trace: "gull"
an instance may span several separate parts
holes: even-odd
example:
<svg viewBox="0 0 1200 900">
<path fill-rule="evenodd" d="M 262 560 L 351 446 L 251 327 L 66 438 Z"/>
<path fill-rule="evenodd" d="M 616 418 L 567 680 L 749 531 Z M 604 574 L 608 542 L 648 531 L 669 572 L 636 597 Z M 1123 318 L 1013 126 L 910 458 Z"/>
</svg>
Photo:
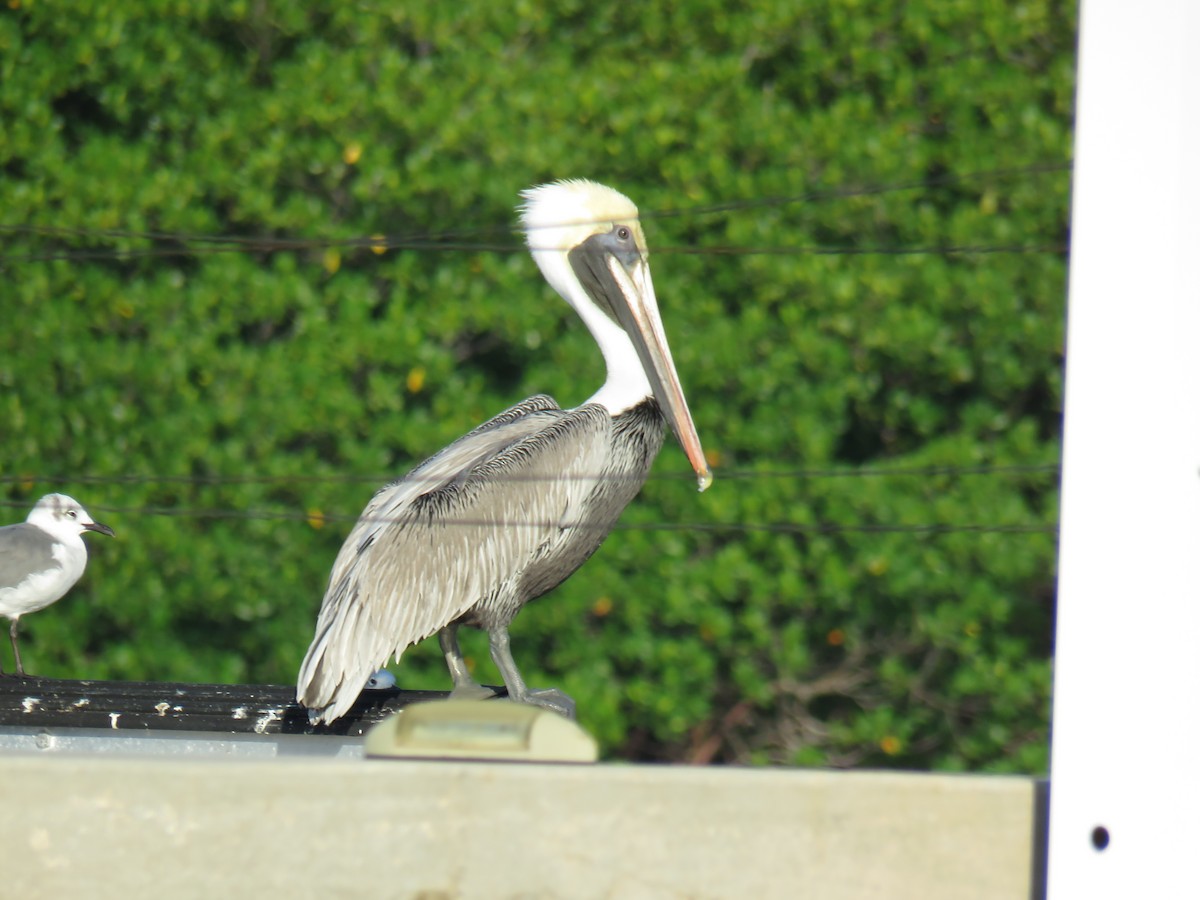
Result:
<svg viewBox="0 0 1200 900">
<path fill-rule="evenodd" d="M 17 676 L 25 676 L 18 648 L 18 624 L 21 616 L 45 608 L 59 599 L 81 578 L 87 563 L 87 551 L 81 536 L 87 530 L 111 536 L 115 533 L 109 526 L 95 522 L 77 501 L 66 495 L 54 493 L 41 498 L 23 523 L 0 527 L 0 615 L 11 619 L 10 634 Z"/>
</svg>

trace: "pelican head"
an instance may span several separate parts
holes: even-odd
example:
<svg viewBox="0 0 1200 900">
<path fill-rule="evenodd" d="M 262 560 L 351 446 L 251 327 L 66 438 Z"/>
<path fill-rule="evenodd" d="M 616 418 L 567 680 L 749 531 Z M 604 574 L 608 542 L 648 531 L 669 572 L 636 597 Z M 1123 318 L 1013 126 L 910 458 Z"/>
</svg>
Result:
<svg viewBox="0 0 1200 900">
<path fill-rule="evenodd" d="M 636 205 L 619 191 L 588 180 L 565 180 L 532 188 L 522 193 L 521 220 L 531 253 L 547 281 L 579 314 L 602 350 L 608 371 L 604 386 L 588 401 L 603 405 L 615 415 L 653 396 L 678 439 L 698 477 L 700 491 L 708 487 L 712 477 L 682 391 L 662 325 L 649 266 L 647 248 Z"/>
</svg>

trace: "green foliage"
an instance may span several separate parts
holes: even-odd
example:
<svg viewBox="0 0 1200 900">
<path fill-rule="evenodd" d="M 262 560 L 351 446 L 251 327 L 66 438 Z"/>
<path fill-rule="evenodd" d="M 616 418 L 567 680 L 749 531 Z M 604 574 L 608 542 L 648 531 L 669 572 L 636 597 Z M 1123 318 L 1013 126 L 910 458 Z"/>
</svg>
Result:
<svg viewBox="0 0 1200 900">
<path fill-rule="evenodd" d="M 1057 462 L 1074 29 L 1071 4 L 1031 2 L 726 3 L 286 4 L 190 0 L 144 4 L 19 2 L 0 13 L 0 267 L 0 486 L 15 522 L 41 493 L 64 489 L 117 529 L 116 541 L 93 540 L 90 573 L 67 599 L 23 623 L 27 666 L 52 677 L 292 682 L 340 541 L 374 489 L 488 416 L 539 390 L 576 404 L 603 378 L 601 358 L 566 305 L 552 298 L 512 231 L 518 190 L 553 177 L 589 176 L 623 189 L 642 207 L 664 319 L 718 481 L 698 497 L 679 449 L 669 442 L 651 482 L 592 563 L 516 620 L 513 645 L 530 683 L 562 685 L 613 757 L 1029 771 L 1045 770 L 1055 541 L 1046 531 L 897 531 L 894 526 L 1038 524 L 1056 520 L 1054 475 L 1023 470 L 966 475 L 946 468 L 1043 465 Z M 446 687 L 436 646 L 418 646 L 397 670 L 405 687 Z M 934 473 L 823 478 L 819 472 L 916 468 Z M 404 248 L 445 234 L 478 250 Z M 495 679 L 482 639 L 465 642 L 485 678 Z M 393 250 L 365 246 L 372 235 L 389 235 Z"/>
</svg>

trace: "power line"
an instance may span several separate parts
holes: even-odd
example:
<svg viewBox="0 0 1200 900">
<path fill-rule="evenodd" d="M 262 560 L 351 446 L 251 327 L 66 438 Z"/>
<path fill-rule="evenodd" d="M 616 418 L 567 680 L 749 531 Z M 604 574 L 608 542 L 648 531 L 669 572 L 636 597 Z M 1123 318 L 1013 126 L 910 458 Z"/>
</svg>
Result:
<svg viewBox="0 0 1200 900">
<path fill-rule="evenodd" d="M 1071 171 L 1072 162 L 1064 161 L 962 173 L 950 173 L 925 179 L 878 184 L 864 184 L 818 189 L 806 193 L 777 195 L 660 210 L 640 211 L 639 218 L 672 218 L 710 215 L 747 210 L 813 203 L 847 198 L 926 189 L 937 189 L 979 181 L 993 181 L 1030 176 L 1063 174 Z M 91 229 L 82 227 L 33 224 L 0 224 L 1 232 L 41 234 L 57 236 L 98 237 L 168 241 L 207 241 L 246 245 L 292 246 L 299 248 L 328 245 L 327 239 L 284 238 L 272 236 L 216 235 L 122 229 Z M 422 241 L 438 246 L 462 237 L 495 234 L 523 234 L 523 230 L 514 226 L 491 226 L 471 229 L 456 228 L 437 232 L 422 232 L 394 236 L 378 235 L 338 240 L 337 245 L 356 243 L 367 248 L 377 246 L 381 238 L 406 242 Z M 597 224 L 599 220 L 581 220 L 564 224 Z"/>
<path fill-rule="evenodd" d="M 782 522 L 659 522 L 619 522 L 610 530 L 625 531 L 711 533 L 764 533 L 801 536 L 821 536 L 843 534 L 906 534 L 918 536 L 939 536 L 953 534 L 1054 534 L 1059 526 L 1053 522 L 999 523 L 838 523 L 828 522 L 806 523 Z M 126 514 L 138 517 L 168 517 L 175 518 L 305 522 L 317 528 L 330 524 L 359 522 L 362 516 L 316 511 L 210 508 L 127 507 L 89 504 L 89 508 L 100 513 Z M 594 528 L 609 530 L 607 525 L 590 525 L 586 520 L 566 521 L 510 521 L 468 517 L 439 519 L 432 522 L 406 517 L 375 516 L 364 520 L 374 524 L 403 524 L 414 527 L 456 528 L 536 528 L 555 529 L 567 527 L 582 529 Z M 0 507 L 16 507 L 14 503 L 0 501 Z"/>
<path fill-rule="evenodd" d="M 501 253 L 525 252 L 523 244 L 463 239 L 472 236 L 520 233 L 509 226 L 396 235 L 353 236 L 342 238 L 291 238 L 275 236 L 214 235 L 120 229 L 91 229 L 80 227 L 18 224 L 0 224 L 1 233 L 98 240 L 142 240 L 179 246 L 118 250 L 105 248 L 0 254 L 0 264 L 52 261 L 122 260 L 231 253 L 267 253 L 334 249 L 411 250 L 446 252 Z M 642 218 L 697 217 L 906 191 L 938 189 L 971 182 L 1057 174 L 1069 171 L 1070 163 L 1042 163 L 1024 167 L 955 174 L 888 184 L 849 186 L 818 190 L 796 195 L 781 195 L 641 213 Z M 1067 252 L 1060 242 L 1038 241 L 1024 244 L 923 246 L 657 246 L 655 254 L 732 255 L 955 255 Z"/>
<path fill-rule="evenodd" d="M 1030 244 L 915 246 L 843 246 L 839 247 L 805 246 L 771 246 L 753 247 L 719 246 L 654 248 L 654 254 L 669 253 L 691 255 L 751 255 L 799 256 L 803 255 L 826 256 L 861 256 L 882 255 L 891 256 L 914 255 L 1002 255 L 1025 254 L 1062 254 L 1068 251 L 1067 245 L 1059 243 L 1035 243 Z"/>
<path fill-rule="evenodd" d="M 925 179 L 878 185 L 854 185 L 816 190 L 803 194 L 769 197 L 651 212 L 645 215 L 646 219 L 717 214 L 734 211 L 811 203 L 888 193 L 948 187 L 972 182 L 1066 173 L 1072 170 L 1072 162 L 1035 163 L 1027 166 L 963 173 L 950 173 Z"/>
<path fill-rule="evenodd" d="M 1066 244 L 1045 242 L 1029 244 L 918 246 L 743 246 L 723 245 L 694 247 L 672 246 L 654 248 L 655 255 L 669 254 L 703 256 L 870 256 L 938 255 L 943 256 L 1046 254 L 1065 254 L 1069 250 Z M 17 254 L 0 254 L 0 264 L 61 261 L 77 262 L 106 260 L 125 261 L 152 258 L 194 257 L 233 253 L 263 253 L 290 252 L 297 249 L 328 249 L 349 246 L 367 246 L 360 237 L 344 241 L 328 240 L 296 242 L 270 246 L 265 243 L 240 246 L 153 248 L 134 250 L 91 250 Z M 406 243 L 387 241 L 373 246 L 388 249 L 475 253 L 525 253 L 527 248 L 508 245 L 422 242 Z"/>
<path fill-rule="evenodd" d="M 1041 476 L 1058 474 L 1058 464 L 978 464 L 974 465 L 937 465 L 864 468 L 717 469 L 716 476 L 720 481 L 799 480 L 865 478 L 916 478 L 994 476 Z M 17 474 L 0 475 L 0 484 L 62 484 L 69 483 L 105 485 L 181 484 L 199 486 L 297 484 L 343 484 L 366 483 L 382 485 L 397 480 L 397 474 L 270 475 L 220 475 L 93 474 L 75 475 Z M 568 475 L 548 474 L 523 476 L 513 475 L 498 476 L 498 480 L 521 482 L 559 481 Z M 646 481 L 694 481 L 695 475 L 689 472 L 651 473 Z M 603 473 L 569 476 L 573 480 L 602 481 L 617 477 Z M 418 474 L 407 478 L 420 481 L 422 477 Z M 430 481 L 445 481 L 439 477 Z"/>
</svg>

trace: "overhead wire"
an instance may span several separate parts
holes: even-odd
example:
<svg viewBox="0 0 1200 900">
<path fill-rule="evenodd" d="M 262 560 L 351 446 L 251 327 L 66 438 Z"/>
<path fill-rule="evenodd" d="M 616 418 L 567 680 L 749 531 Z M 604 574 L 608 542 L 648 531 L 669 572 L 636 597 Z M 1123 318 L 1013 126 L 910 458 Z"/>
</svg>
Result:
<svg viewBox="0 0 1200 900">
<path fill-rule="evenodd" d="M 269 235 L 227 235 L 123 229 L 92 229 L 83 227 L 2 222 L 0 233 L 102 241 L 134 240 L 177 245 L 122 249 L 110 248 L 78 248 L 0 253 L 0 265 L 47 261 L 132 260 L 161 257 L 198 256 L 227 253 L 270 253 L 338 249 L 365 249 L 376 253 L 392 250 L 485 253 L 515 253 L 527 250 L 521 241 L 479 240 L 482 236 L 517 235 L 517 230 L 508 226 L 404 234 L 306 238 Z M 930 190 L 983 181 L 1061 174 L 1069 171 L 1070 163 L 1045 162 L 1019 167 L 935 176 L 924 179 L 882 184 L 865 184 L 819 189 L 799 194 L 785 194 L 639 213 L 641 219 L 697 217 L 926 189 Z M 812 246 L 797 245 L 755 246 L 719 245 L 691 246 L 656 245 L 655 254 L 724 255 L 948 255 L 1064 253 L 1068 248 L 1060 241 L 1037 241 L 1000 244 Z"/>
<path fill-rule="evenodd" d="M 385 483 L 398 479 L 396 474 L 277 475 L 257 474 L 224 475 L 122 474 L 16 474 L 0 474 L 0 484 L 66 483 L 109 484 L 183 484 L 207 486 L 261 484 Z M 717 469 L 720 480 L 797 480 L 831 478 L 917 477 L 921 478 L 1002 475 L 1039 475 L 1058 474 L 1058 464 L 1033 464 L 955 465 L 934 465 L 848 468 L 738 469 Z M 675 472 L 652 473 L 646 481 L 694 481 L 693 472 Z M 516 475 L 499 475 L 500 480 L 528 482 L 562 480 L 562 476 Z M 588 481 L 614 480 L 614 476 L 603 473 L 586 473 L 570 477 Z M 405 477 L 419 482 L 422 477 L 418 474 Z M 431 475 L 431 480 L 443 481 Z"/>
<path fill-rule="evenodd" d="M 44 261 L 131 260 L 150 257 L 195 256 L 220 253 L 265 253 L 335 249 L 410 250 L 441 252 L 526 252 L 522 243 L 478 240 L 489 235 L 514 234 L 511 228 L 493 227 L 395 235 L 301 238 L 273 236 L 221 235 L 28 224 L 0 224 L 0 233 L 98 241 L 136 240 L 178 245 L 128 249 L 92 248 L 0 254 L 0 265 Z M 1069 161 L 946 175 L 894 183 L 849 185 L 810 191 L 643 212 L 642 219 L 698 217 L 899 192 L 938 189 L 979 182 L 1068 173 Z M 1055 523 L 978 524 L 770 523 L 620 523 L 617 529 L 758 532 L 789 534 L 898 533 L 933 535 L 956 533 L 1045 533 L 1057 530 Z M 997 245 L 897 246 L 657 246 L 654 252 L 704 255 L 924 255 L 1066 253 L 1065 244 L 1036 242 Z M 977 475 L 1045 475 L 1057 472 L 1057 465 L 931 466 L 762 470 L 737 468 L 720 472 L 725 480 L 962 476 Z M 391 476 L 285 476 L 79 475 L 59 478 L 25 475 L 0 475 L 0 483 L 173 484 L 201 485 L 345 482 L 387 483 Z M 208 518 L 287 519 L 328 522 L 356 520 L 357 516 L 290 511 L 166 508 L 111 508 L 107 511 L 145 515 Z M 653 479 L 692 479 L 690 472 L 652 475 Z M 0 506 L 16 508 L 19 504 L 0 501 Z M 485 523 L 464 520 L 456 524 L 480 525 Z"/>
<path fill-rule="evenodd" d="M 934 536 L 968 533 L 1019 534 L 1048 534 L 1057 532 L 1058 524 L 1051 522 L 998 523 L 954 523 L 934 522 L 918 523 L 756 522 L 666 521 L 644 522 L 617 522 L 611 531 L 629 531 L 705 533 L 766 533 L 800 536 L 847 534 L 906 534 Z M 196 520 L 205 519 L 280 521 L 304 522 L 315 528 L 322 528 L 329 524 L 361 522 L 374 524 L 445 528 L 464 527 L 481 528 L 601 528 L 608 532 L 608 524 L 591 526 L 586 520 L 566 521 L 507 521 L 489 518 L 453 517 L 425 523 L 403 516 L 363 516 L 314 510 L 254 509 L 135 506 L 116 506 L 104 504 L 87 504 L 91 511 L 104 514 L 113 513 L 144 517 L 165 517 Z M 23 508 L 28 505 L 11 501 L 0 501 L 2 508 Z"/>
<path fill-rule="evenodd" d="M 839 523 L 662 521 L 619 523 L 614 530 L 744 533 L 758 532 L 799 535 L 858 534 L 909 534 L 933 536 L 956 533 L 1032 534 L 1055 532 L 1058 524 L 1049 522 L 1003 523 Z M 161 484 L 206 487 L 229 485 L 305 485 L 367 482 L 380 485 L 393 480 L 383 476 L 350 475 L 308 476 L 273 475 L 205 476 L 88 475 L 62 476 L 0 475 L 0 483 L 24 485 L 26 490 L 34 484 Z M 1010 465 L 921 466 L 862 469 L 722 470 L 721 480 L 892 477 L 920 478 L 994 476 L 1041 477 L 1058 474 L 1057 464 L 1014 464 Z M 244 519 L 305 521 L 321 525 L 359 520 L 361 516 L 315 510 L 170 507 L 118 507 L 99 505 L 96 510 L 137 515 L 205 519 Z M 492 519 L 458 518 L 438 523 L 450 527 L 563 527 L 564 522 L 509 522 Z M 650 476 L 662 480 L 692 480 L 693 475 L 681 472 Z M 542 481 L 552 476 L 505 476 L 508 481 Z M 403 517 L 378 517 L 371 521 L 396 524 L 409 521 Z M 29 504 L 0 500 L 0 507 L 21 508 Z M 610 475 L 575 476 L 587 480 L 601 480 Z M 588 528 L 587 522 L 572 522 L 572 527 Z"/>
</svg>

